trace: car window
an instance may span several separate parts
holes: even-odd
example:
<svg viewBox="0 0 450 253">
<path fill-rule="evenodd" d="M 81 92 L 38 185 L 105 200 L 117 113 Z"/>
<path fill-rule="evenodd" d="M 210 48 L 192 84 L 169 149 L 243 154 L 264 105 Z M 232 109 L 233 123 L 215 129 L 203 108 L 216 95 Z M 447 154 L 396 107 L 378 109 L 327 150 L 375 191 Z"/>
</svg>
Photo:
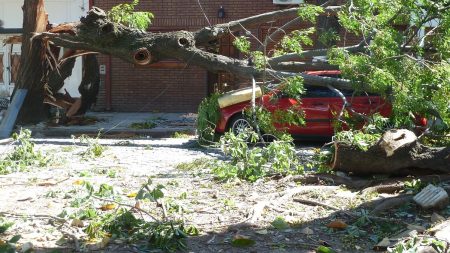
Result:
<svg viewBox="0 0 450 253">
<path fill-rule="evenodd" d="M 305 93 L 302 97 L 308 98 L 319 97 L 334 97 L 338 96 L 331 90 L 325 87 L 320 87 L 314 86 L 306 85 L 304 86 L 306 91 Z"/>
</svg>

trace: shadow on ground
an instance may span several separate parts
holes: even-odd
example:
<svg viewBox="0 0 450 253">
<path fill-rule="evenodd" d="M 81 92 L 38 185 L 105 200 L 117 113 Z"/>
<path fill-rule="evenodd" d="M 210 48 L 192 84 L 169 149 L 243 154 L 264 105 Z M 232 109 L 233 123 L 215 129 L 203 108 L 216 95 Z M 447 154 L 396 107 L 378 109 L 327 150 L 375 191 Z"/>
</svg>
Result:
<svg viewBox="0 0 450 253">
<path fill-rule="evenodd" d="M 216 224 L 210 224 L 213 229 L 209 231 L 200 229 L 201 235 L 187 238 L 188 252 L 260 252 L 321 252 L 316 250 L 320 247 L 326 247 L 334 251 L 320 251 L 323 252 L 376 252 L 373 247 L 385 237 L 390 237 L 406 229 L 408 224 L 426 227 L 430 226 L 429 218 L 433 212 L 423 211 L 410 202 L 395 209 L 388 210 L 375 216 L 369 212 L 378 201 L 369 201 L 350 209 L 335 211 L 323 217 L 305 222 L 282 223 L 277 230 L 273 225 L 257 222 L 253 224 L 243 221 L 238 221 L 231 225 L 223 226 L 218 220 Z M 137 244 L 124 245 L 112 243 L 100 252 L 115 252 L 119 253 L 132 252 L 160 252 L 150 246 L 145 250 Z M 35 249 L 35 252 L 73 252 L 74 244 L 66 248 L 47 248 Z M 246 238 L 254 245 L 243 247 L 236 247 L 231 245 L 235 238 Z M 334 229 L 327 227 L 331 222 L 339 220 L 348 225 L 345 229 Z M 313 206 L 316 212 L 329 211 L 325 206 Z M 444 212 L 440 213 L 448 219 L 450 215 Z M 382 247 L 377 252 L 387 250 Z M 297 218 L 302 215 L 297 213 Z M 303 196 L 294 196 L 298 198 Z"/>
</svg>

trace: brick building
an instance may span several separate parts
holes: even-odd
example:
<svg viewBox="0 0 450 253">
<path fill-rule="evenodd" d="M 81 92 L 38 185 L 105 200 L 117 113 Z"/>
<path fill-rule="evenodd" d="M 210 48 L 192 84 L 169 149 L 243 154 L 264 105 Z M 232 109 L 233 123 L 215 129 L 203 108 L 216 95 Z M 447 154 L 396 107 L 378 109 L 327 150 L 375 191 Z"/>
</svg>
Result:
<svg viewBox="0 0 450 253">
<path fill-rule="evenodd" d="M 152 111 L 157 112 L 195 112 L 201 100 L 214 90 L 228 90 L 250 80 L 236 80 L 231 75 L 224 73 L 212 73 L 188 63 L 172 60 L 167 60 L 143 67 L 131 64 L 114 57 L 103 55 L 99 57 L 101 76 L 101 84 L 99 96 L 95 110 L 131 111 L 138 112 Z M 141 0 L 138 9 L 153 12 L 155 18 L 149 30 L 153 32 L 162 32 L 178 30 L 185 30 L 194 31 L 202 27 L 231 21 L 270 11 L 293 7 L 296 5 L 275 4 L 275 2 L 292 2 L 300 0 L 257 0 L 251 1 L 237 0 Z M 114 6 L 132 0 L 45 0 L 46 7 L 49 12 L 50 22 L 55 23 L 66 21 L 75 20 L 90 7 L 95 6 L 107 10 Z M 262 24 L 248 29 L 262 41 L 269 30 L 282 24 L 283 20 L 275 22 Z M 221 39 L 217 49 L 223 55 L 239 57 L 239 53 L 232 46 L 232 36 Z M 316 26 L 338 26 L 338 22 L 331 17 L 322 16 Z M 5 6 L 10 5 L 20 14 L 20 3 L 16 0 L 0 0 Z M 359 42 L 357 38 L 340 30 L 341 37 L 345 36 L 347 45 Z M 305 28 L 314 25 L 299 21 L 294 29 Z M 5 7 L 0 19 L 5 19 L 9 22 L 12 18 L 8 17 Z M 305 0 L 314 4 L 322 4 L 326 0 Z M 222 6 L 226 16 L 220 18 L 218 13 Z M 15 73 L 3 71 L 3 76 L 11 76 L 10 81 Z M 21 18 L 10 27 L 18 28 Z M 19 33 L 22 29 L 8 29 Z M 5 59 L 13 58 L 3 53 Z M 14 69 L 4 65 L 5 70 Z M 71 79 L 79 80 L 79 75 Z M 337 45 L 344 44 L 342 39 Z M 72 85 L 75 91 L 78 85 Z M 8 87 L 12 87 L 12 82 L 10 82 Z M 5 48 L 4 52 L 11 51 Z M 335 27 L 338 32 L 340 27 Z M 320 46 L 319 42 L 314 47 Z"/>
<path fill-rule="evenodd" d="M 102 56 L 99 63 L 105 66 L 106 71 L 103 77 L 97 106 L 97 110 L 132 111 L 188 112 L 195 112 L 200 101 L 218 86 L 222 88 L 226 85 L 233 86 L 233 82 L 239 82 L 225 74 L 214 74 L 197 67 L 177 61 L 168 61 L 157 63 L 147 67 L 135 66 L 113 57 Z M 186 30 L 193 31 L 206 26 L 247 17 L 257 14 L 292 7 L 296 5 L 276 5 L 273 0 L 257 0 L 253 1 L 241 0 L 200 0 L 204 13 L 202 11 L 197 0 L 141 0 L 139 6 L 140 10 L 150 11 L 156 16 L 150 28 L 151 32 L 160 32 L 178 30 Z M 230 38 L 221 39 L 219 50 L 223 55 L 238 56 L 238 52 L 233 48 Z M 91 0 L 91 4 L 106 10 L 124 1 L 118 0 Z M 262 39 L 270 27 L 277 24 L 261 24 L 251 29 L 253 34 Z M 218 18 L 218 12 L 222 5 L 225 12 L 225 18 Z M 307 27 L 312 24 L 298 23 L 299 27 Z M 308 1 L 321 4 L 321 0 Z"/>
</svg>

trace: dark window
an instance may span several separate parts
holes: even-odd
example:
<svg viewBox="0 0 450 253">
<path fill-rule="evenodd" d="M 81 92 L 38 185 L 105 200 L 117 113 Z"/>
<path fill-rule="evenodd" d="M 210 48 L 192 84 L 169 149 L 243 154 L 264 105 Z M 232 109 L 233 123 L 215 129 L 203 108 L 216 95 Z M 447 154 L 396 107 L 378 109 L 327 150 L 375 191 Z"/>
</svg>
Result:
<svg viewBox="0 0 450 253">
<path fill-rule="evenodd" d="M 3 83 L 3 67 L 4 69 L 3 62 L 3 55 L 4 54 L 0 53 L 0 83 Z"/>
<path fill-rule="evenodd" d="M 323 97 L 334 97 L 338 96 L 331 90 L 325 87 L 321 87 L 305 85 L 306 93 L 302 96 L 306 98 Z"/>
</svg>

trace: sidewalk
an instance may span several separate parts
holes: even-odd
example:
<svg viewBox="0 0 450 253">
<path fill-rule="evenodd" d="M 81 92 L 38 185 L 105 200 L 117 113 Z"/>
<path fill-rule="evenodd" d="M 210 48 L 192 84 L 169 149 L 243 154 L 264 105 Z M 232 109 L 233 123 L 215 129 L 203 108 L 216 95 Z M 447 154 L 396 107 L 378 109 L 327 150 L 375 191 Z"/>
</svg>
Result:
<svg viewBox="0 0 450 253">
<path fill-rule="evenodd" d="M 108 136 L 113 138 L 123 136 L 130 137 L 135 136 L 141 136 L 159 138 L 171 137 L 176 132 L 180 132 L 190 134 L 195 134 L 195 126 L 196 114 L 190 113 L 130 113 L 108 112 L 88 112 L 85 117 L 95 118 L 98 121 L 94 124 L 84 125 L 53 126 L 48 123 L 42 123 L 35 125 L 27 125 L 21 127 L 31 130 L 34 137 L 69 137 L 73 135 L 89 134 L 90 135 L 101 133 L 107 138 Z M 152 122 L 156 124 L 154 128 L 142 129 L 130 126 L 134 123 L 142 123 L 144 122 Z"/>
</svg>

